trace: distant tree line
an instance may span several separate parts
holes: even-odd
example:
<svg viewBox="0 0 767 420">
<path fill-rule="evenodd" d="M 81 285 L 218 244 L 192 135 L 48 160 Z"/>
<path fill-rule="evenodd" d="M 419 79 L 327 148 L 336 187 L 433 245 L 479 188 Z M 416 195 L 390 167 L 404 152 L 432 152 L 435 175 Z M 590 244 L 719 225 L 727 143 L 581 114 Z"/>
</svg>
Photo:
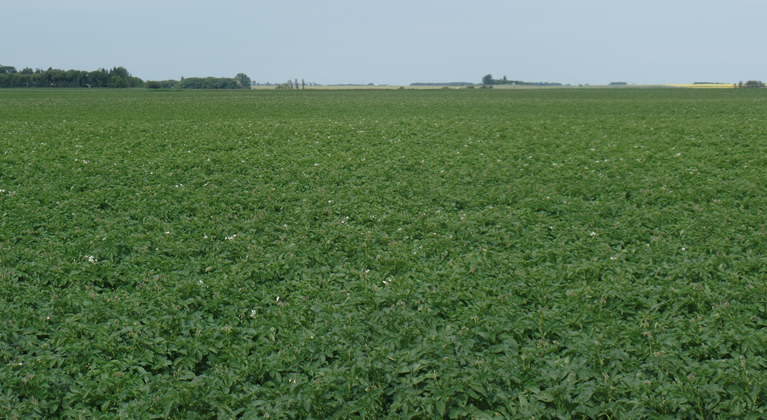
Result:
<svg viewBox="0 0 767 420">
<path fill-rule="evenodd" d="M 19 71 L 13 66 L 0 66 L 0 88 L 27 87 L 105 87 L 112 88 L 143 87 L 144 83 L 142 79 L 133 76 L 123 67 L 115 67 L 110 70 L 100 69 L 91 72 L 76 70 L 62 70 L 50 68 L 48 70 L 25 68 Z"/>
<path fill-rule="evenodd" d="M 245 73 L 239 73 L 234 78 L 198 77 L 182 78 L 178 81 L 174 80 L 147 81 L 146 86 L 149 89 L 251 89 L 251 80 Z"/>
<path fill-rule="evenodd" d="M 183 78 L 179 81 L 174 80 L 152 81 L 145 82 L 141 79 L 133 76 L 123 67 L 115 67 L 110 70 L 102 68 L 94 71 L 68 70 L 67 71 L 50 68 L 48 70 L 25 68 L 19 71 L 13 66 L 0 66 L 0 88 L 45 87 L 129 88 L 134 87 L 145 87 L 153 89 L 250 89 L 252 81 L 245 73 L 239 73 L 233 78 L 216 78 L 212 77 L 200 78 Z"/>
<path fill-rule="evenodd" d="M 177 80 L 168 79 L 170 80 L 154 81 L 146 81 L 145 87 L 149 89 L 172 89 L 180 82 Z"/>
<path fill-rule="evenodd" d="M 282 84 L 276 86 L 276 89 L 305 89 L 306 83 L 302 78 L 300 85 L 296 77 L 295 81 L 291 81 L 290 79 L 286 82 Z"/>
<path fill-rule="evenodd" d="M 738 83 L 737 87 L 740 88 L 764 88 L 765 84 L 760 81 L 754 80 L 749 80 L 744 84 L 742 81 Z"/>
<path fill-rule="evenodd" d="M 173 87 L 177 89 L 239 89 L 243 87 L 232 78 L 224 78 L 206 77 L 202 78 L 196 77 L 192 77 L 183 79 Z"/>
<path fill-rule="evenodd" d="M 502 79 L 493 79 L 492 74 L 486 74 L 482 79 L 482 84 L 487 86 L 496 85 L 504 85 L 508 84 L 513 85 L 541 86 L 562 86 L 562 83 L 550 82 L 526 82 L 519 80 L 508 80 L 504 75 Z"/>
</svg>

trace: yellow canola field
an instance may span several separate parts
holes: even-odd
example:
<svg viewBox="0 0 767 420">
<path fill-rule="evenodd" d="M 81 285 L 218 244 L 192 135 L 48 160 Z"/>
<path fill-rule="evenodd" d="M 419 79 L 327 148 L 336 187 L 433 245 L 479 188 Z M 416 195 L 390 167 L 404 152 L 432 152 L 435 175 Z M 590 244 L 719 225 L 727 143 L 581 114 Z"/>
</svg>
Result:
<svg viewBox="0 0 767 420">
<path fill-rule="evenodd" d="M 666 86 L 676 87 L 691 88 L 701 88 L 718 89 L 722 89 L 733 88 L 736 86 L 732 84 L 722 84 L 716 83 L 718 84 L 667 84 Z"/>
</svg>

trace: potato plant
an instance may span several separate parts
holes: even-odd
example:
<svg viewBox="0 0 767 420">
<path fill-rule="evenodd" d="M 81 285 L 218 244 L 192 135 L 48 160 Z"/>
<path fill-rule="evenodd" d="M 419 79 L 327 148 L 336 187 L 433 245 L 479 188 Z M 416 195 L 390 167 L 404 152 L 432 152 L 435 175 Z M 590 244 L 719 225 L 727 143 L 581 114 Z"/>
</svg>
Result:
<svg viewBox="0 0 767 420">
<path fill-rule="evenodd" d="M 228 91 L 224 92 L 0 90 L 0 413 L 4 418 L 271 419 L 383 418 L 660 419 L 762 418 L 766 417 L 767 209 L 767 97 L 763 91 L 658 89 L 576 90 L 495 91 Z"/>
</svg>

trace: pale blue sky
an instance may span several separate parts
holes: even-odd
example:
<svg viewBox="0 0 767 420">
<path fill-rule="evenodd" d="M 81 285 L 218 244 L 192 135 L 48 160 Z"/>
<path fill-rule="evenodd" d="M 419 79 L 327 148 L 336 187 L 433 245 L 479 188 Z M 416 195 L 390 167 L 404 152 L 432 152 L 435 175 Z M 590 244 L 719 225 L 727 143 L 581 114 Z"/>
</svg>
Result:
<svg viewBox="0 0 767 420">
<path fill-rule="evenodd" d="M 652 0 L 637 2 L 598 0 L 567 1 L 561 0 L 516 1 L 410 0 L 367 1 L 337 0 L 316 1 L 176 0 L 1 0 L 0 25 L 4 33 L 0 49 L 0 64 L 22 67 L 92 70 L 101 67 L 125 66 L 134 76 L 152 80 L 197 76 L 231 77 L 242 71 L 258 82 L 280 82 L 296 78 L 323 84 L 348 83 L 405 84 L 419 82 L 479 81 L 484 74 L 526 81 L 546 81 L 576 84 L 605 84 L 616 80 L 631 83 L 690 83 L 695 81 L 734 82 L 756 79 L 767 81 L 767 56 L 763 42 L 767 39 L 767 0 Z"/>
</svg>

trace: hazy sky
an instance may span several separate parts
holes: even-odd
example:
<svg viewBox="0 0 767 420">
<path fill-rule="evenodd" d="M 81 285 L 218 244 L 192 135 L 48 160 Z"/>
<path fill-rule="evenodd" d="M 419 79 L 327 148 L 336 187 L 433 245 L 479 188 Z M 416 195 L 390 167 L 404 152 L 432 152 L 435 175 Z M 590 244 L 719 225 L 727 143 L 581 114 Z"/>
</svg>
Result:
<svg viewBox="0 0 767 420">
<path fill-rule="evenodd" d="M 767 0 L 650 0 L 640 1 L 602 0 L 470 1 L 458 0 L 390 0 L 386 1 L 340 0 L 311 1 L 183 0 L 1 0 L 0 23 L 4 35 L 0 47 L 0 64 L 22 67 L 92 70 L 102 67 L 124 66 L 135 76 L 151 80 L 198 76 L 231 77 L 242 71 L 258 82 L 280 82 L 296 78 L 323 84 L 346 83 L 407 84 L 414 82 L 480 81 L 485 74 L 517 80 L 562 82 L 566 84 L 647 83 L 735 82 L 753 79 L 767 80 L 767 56 L 764 45 L 767 33 Z"/>
</svg>

